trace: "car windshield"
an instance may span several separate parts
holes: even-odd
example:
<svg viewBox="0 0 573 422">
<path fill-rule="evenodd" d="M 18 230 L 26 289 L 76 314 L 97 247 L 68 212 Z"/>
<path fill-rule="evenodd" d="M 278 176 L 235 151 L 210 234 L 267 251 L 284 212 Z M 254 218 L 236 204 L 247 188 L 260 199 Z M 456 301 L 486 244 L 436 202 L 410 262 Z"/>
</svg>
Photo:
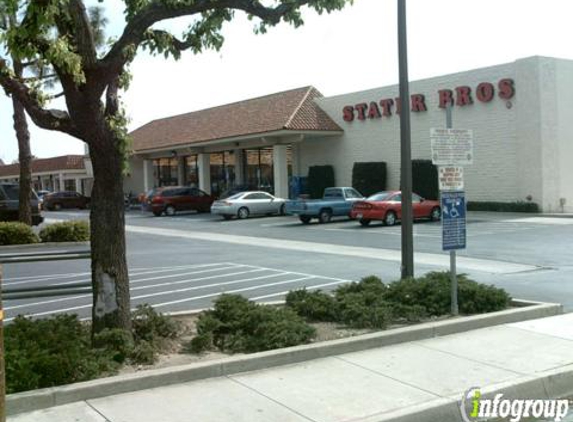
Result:
<svg viewBox="0 0 573 422">
<path fill-rule="evenodd" d="M 19 200 L 19 186 L 17 185 L 5 185 L 4 184 L 3 189 L 6 195 L 7 199 L 12 200 Z M 30 199 L 34 200 L 37 199 L 36 195 L 34 191 L 31 191 L 30 195 Z"/>
<path fill-rule="evenodd" d="M 227 199 L 231 200 L 238 199 L 245 195 L 246 192 L 240 192 L 242 193 L 237 193 L 226 198 Z"/>
<path fill-rule="evenodd" d="M 367 198 L 367 200 L 374 201 L 383 201 L 388 199 L 391 195 L 391 193 L 389 192 L 379 192 L 377 193 L 372 195 Z"/>
</svg>

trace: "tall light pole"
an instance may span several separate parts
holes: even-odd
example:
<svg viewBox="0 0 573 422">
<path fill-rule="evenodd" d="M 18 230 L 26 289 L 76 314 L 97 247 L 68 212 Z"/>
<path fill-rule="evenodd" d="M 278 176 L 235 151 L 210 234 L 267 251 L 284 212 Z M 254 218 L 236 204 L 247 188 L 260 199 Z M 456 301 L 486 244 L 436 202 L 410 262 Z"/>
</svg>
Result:
<svg viewBox="0 0 573 422">
<path fill-rule="evenodd" d="M 402 254 L 401 273 L 402 278 L 414 277 L 413 239 L 412 183 L 411 144 L 410 115 L 410 104 L 408 71 L 407 48 L 406 11 L 406 0 L 398 0 L 398 37 L 399 59 L 399 87 L 401 103 L 400 122 L 401 146 L 401 183 L 402 199 L 401 206 L 402 210 L 401 223 L 401 250 Z"/>
</svg>

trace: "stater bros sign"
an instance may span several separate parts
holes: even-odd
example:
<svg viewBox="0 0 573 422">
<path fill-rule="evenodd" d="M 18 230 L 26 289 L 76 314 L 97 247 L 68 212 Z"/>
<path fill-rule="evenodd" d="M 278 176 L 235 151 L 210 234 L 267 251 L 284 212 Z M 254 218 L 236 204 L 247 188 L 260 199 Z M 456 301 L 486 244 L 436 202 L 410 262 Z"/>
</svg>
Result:
<svg viewBox="0 0 573 422">
<path fill-rule="evenodd" d="M 506 78 L 500 80 L 495 84 L 488 82 L 479 83 L 476 87 L 464 86 L 459 86 L 454 89 L 442 89 L 438 90 L 438 107 L 444 109 L 449 105 L 463 107 L 474 104 L 474 99 L 481 103 L 489 103 L 497 96 L 499 99 L 509 101 L 515 94 L 515 87 L 513 79 Z M 348 105 L 344 106 L 342 111 L 344 121 L 348 122 L 359 121 L 365 121 L 371 119 L 379 119 L 383 117 L 390 117 L 394 114 L 400 115 L 402 106 L 399 96 L 398 98 L 387 98 L 377 101 L 363 102 L 353 105 Z M 426 98 L 424 94 L 413 94 L 410 98 L 410 110 L 413 112 L 426 112 L 428 109 Z"/>
</svg>

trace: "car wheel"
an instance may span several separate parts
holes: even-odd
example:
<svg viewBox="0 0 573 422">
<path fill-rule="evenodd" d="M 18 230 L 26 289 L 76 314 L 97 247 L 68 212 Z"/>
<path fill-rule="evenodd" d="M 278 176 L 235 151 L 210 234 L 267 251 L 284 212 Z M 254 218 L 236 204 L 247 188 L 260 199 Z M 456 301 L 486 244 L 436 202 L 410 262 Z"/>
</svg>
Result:
<svg viewBox="0 0 573 422">
<path fill-rule="evenodd" d="M 385 215 L 384 220 L 385 225 L 389 226 L 393 226 L 396 222 L 396 216 L 395 212 L 391 211 L 390 211 Z"/>
<path fill-rule="evenodd" d="M 162 212 L 158 211 L 153 211 L 153 215 L 157 217 L 161 216 L 162 214 Z"/>
<path fill-rule="evenodd" d="M 246 207 L 242 207 L 238 210 L 237 215 L 239 219 L 244 219 L 248 218 L 249 214 L 249 209 Z"/>
<path fill-rule="evenodd" d="M 439 207 L 434 207 L 431 212 L 430 216 L 430 220 L 435 221 L 436 221 L 440 220 L 441 216 L 441 211 Z"/>
<path fill-rule="evenodd" d="M 60 211 L 62 209 L 62 205 L 58 203 L 55 203 L 52 208 L 55 211 Z"/>
<path fill-rule="evenodd" d="M 365 227 L 370 225 L 371 221 L 370 219 L 361 218 L 359 221 L 360 224 Z"/>
<path fill-rule="evenodd" d="M 299 216 L 300 221 L 304 224 L 309 224 L 311 220 L 311 217 L 307 216 Z"/>
<path fill-rule="evenodd" d="M 326 210 L 321 210 L 318 217 L 319 221 L 319 223 L 324 224 L 322 223 L 327 223 L 331 220 L 332 214 L 333 213 L 329 210 L 325 209 Z"/>
<path fill-rule="evenodd" d="M 223 215 L 224 220 L 230 220 L 232 219 L 232 215 Z"/>
<path fill-rule="evenodd" d="M 286 210 L 285 204 L 282 204 L 279 209 L 279 213 L 278 214 L 282 216 L 286 215 L 285 214 L 285 208 Z"/>
<path fill-rule="evenodd" d="M 176 213 L 176 208 L 170 205 L 165 208 L 165 214 L 168 216 L 174 216 Z"/>
</svg>

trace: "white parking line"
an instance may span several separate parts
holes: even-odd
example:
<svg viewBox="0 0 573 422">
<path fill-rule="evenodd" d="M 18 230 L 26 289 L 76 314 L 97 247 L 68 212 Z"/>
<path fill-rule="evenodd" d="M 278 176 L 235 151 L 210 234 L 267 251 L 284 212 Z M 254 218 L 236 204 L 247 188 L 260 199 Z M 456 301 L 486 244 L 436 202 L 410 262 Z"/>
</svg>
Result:
<svg viewBox="0 0 573 422">
<path fill-rule="evenodd" d="M 6 310 L 10 310 L 43 305 L 48 304 L 68 301 L 86 298 L 91 298 L 93 294 L 89 294 L 65 297 L 57 299 L 44 300 L 39 302 L 27 303 L 3 308 Z M 174 274 L 164 276 L 141 279 L 130 280 L 130 288 L 133 284 L 137 284 L 145 281 L 149 281 L 161 279 L 171 278 L 189 275 L 206 273 L 207 272 L 228 270 L 240 267 L 242 265 L 236 265 L 225 268 L 217 268 L 213 269 L 190 272 Z M 190 279 L 190 281 L 208 279 L 228 276 L 226 274 L 222 274 L 214 276 L 196 279 Z M 90 279 L 85 279 L 83 280 L 74 280 L 72 283 L 90 281 Z M 238 272 L 240 273 L 228 274 L 231 275 L 235 275 L 244 273 L 246 272 Z M 138 289 L 147 288 L 147 286 L 143 286 Z M 163 283 L 163 285 L 167 285 L 171 283 Z M 139 288 L 129 289 L 132 290 L 136 290 Z M 247 272 L 251 272 L 254 270 L 246 271 Z M 71 284 L 69 283 L 63 283 L 66 284 Z"/>
<path fill-rule="evenodd" d="M 327 283 L 316 285 L 306 286 L 305 289 L 308 290 L 316 290 L 325 287 L 333 286 L 334 285 L 338 285 L 350 282 L 350 280 L 345 280 L 347 281 L 339 281 Z M 250 300 L 255 301 L 274 297 L 278 297 L 283 296 L 289 293 L 289 291 L 285 291 L 277 293 L 276 293 L 250 298 Z"/>
<path fill-rule="evenodd" d="M 223 292 L 229 294 L 244 292 L 249 291 L 256 290 L 260 288 L 280 285 L 294 283 L 300 281 L 311 279 L 316 277 L 301 277 L 301 278 L 262 285 L 233 290 Z M 182 303 L 213 297 L 219 296 L 222 292 L 211 294 L 189 298 L 184 299 L 180 299 L 175 301 L 166 302 L 152 305 L 154 307 L 159 307 Z"/>
</svg>

